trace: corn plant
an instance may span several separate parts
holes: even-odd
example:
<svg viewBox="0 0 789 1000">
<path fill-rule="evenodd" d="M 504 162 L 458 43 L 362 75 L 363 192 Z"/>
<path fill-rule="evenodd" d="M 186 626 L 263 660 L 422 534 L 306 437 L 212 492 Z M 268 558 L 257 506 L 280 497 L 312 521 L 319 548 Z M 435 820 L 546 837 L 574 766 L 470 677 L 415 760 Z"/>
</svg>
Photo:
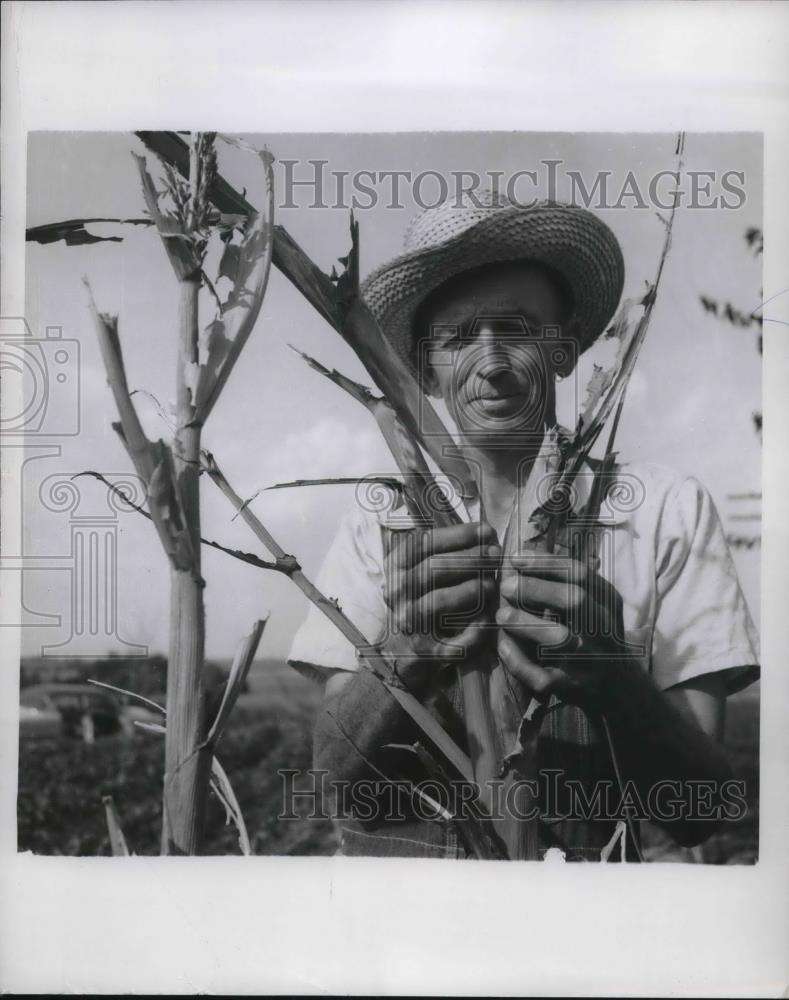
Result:
<svg viewBox="0 0 789 1000">
<path fill-rule="evenodd" d="M 254 325 L 264 297 L 271 263 L 273 236 L 273 191 L 272 158 L 266 150 L 258 154 L 263 174 L 263 209 L 240 218 L 226 218 L 211 204 L 210 191 L 216 177 L 216 133 L 197 133 L 190 139 L 186 176 L 164 163 L 164 188 L 157 189 L 144 157 L 136 157 L 148 217 L 146 221 L 155 226 L 178 283 L 177 363 L 175 374 L 175 425 L 171 442 L 148 440 L 138 416 L 126 378 L 117 317 L 97 310 L 87 282 L 90 308 L 105 369 L 119 417 L 114 427 L 145 486 L 147 509 L 170 565 L 170 632 L 167 678 L 162 853 L 194 854 L 200 851 L 207 793 L 213 782 L 227 805 L 227 781 L 212 752 L 228 716 L 226 705 L 231 705 L 255 654 L 263 626 L 257 622 L 232 671 L 222 709 L 213 724 L 205 718 L 203 673 L 205 636 L 203 593 L 205 584 L 201 574 L 200 455 L 202 430 Z M 208 243 L 218 235 L 225 242 L 219 272 L 232 280 L 232 291 L 222 302 L 204 268 Z M 210 294 L 216 303 L 215 315 L 204 331 L 199 329 L 198 310 L 200 294 Z M 112 831 L 118 822 L 110 823 L 111 843 L 121 844 Z"/>
<path fill-rule="evenodd" d="M 361 667 L 371 672 L 421 730 L 424 740 L 414 748 L 430 774 L 474 780 L 480 792 L 481 819 L 460 824 L 469 851 L 477 857 L 534 858 L 537 846 L 533 828 L 510 817 L 487 823 L 492 783 L 503 774 L 511 781 L 513 759 L 527 776 L 534 762 L 528 727 L 519 729 L 515 750 L 503 744 L 492 715 L 489 671 L 474 662 L 460 667 L 470 759 L 398 679 L 390 653 L 372 645 L 343 612 L 339 600 L 323 595 L 251 510 L 252 497 L 246 500 L 228 483 L 215 456 L 201 449 L 200 432 L 256 320 L 272 261 L 357 354 L 382 396 L 305 356 L 307 363 L 362 403 L 377 422 L 404 479 L 399 487 L 411 513 L 423 523 L 449 524 L 469 518 L 464 503 L 477 495 L 473 476 L 442 423 L 413 376 L 391 348 L 358 292 L 358 226 L 351 217 L 351 245 L 341 274 L 324 275 L 281 226 L 274 226 L 270 156 L 261 154 L 268 208 L 260 214 L 217 173 L 212 134 L 195 135 L 189 145 L 176 133 L 141 132 L 136 135 L 164 162 L 170 208 L 165 209 L 141 158 L 137 158 L 150 220 L 157 228 L 181 287 L 176 430 L 172 445 L 148 442 L 137 419 L 125 379 L 116 319 L 93 310 L 102 353 L 120 417 L 120 433 L 137 470 L 148 486 L 148 511 L 140 510 L 154 523 L 171 564 L 171 628 L 166 727 L 151 727 L 166 734 L 164 851 L 196 852 L 199 848 L 206 790 L 213 786 L 237 825 L 244 850 L 243 816 L 212 752 L 244 673 L 249 669 L 263 626 L 259 622 L 240 650 L 222 708 L 210 729 L 202 716 L 200 676 L 203 659 L 203 617 L 199 551 L 205 543 L 257 567 L 285 573 L 355 646 Z M 615 434 L 628 381 L 645 334 L 670 241 L 673 209 L 656 278 L 640 302 L 627 304 L 610 331 L 621 343 L 617 359 L 608 371 L 596 371 L 576 433 L 563 441 L 555 492 L 566 492 L 613 410 L 617 407 L 603 471 L 611 467 Z M 234 550 L 201 536 L 198 475 L 202 471 L 214 482 L 274 560 Z M 201 338 L 197 328 L 197 300 L 202 287 L 217 296 L 202 266 L 212 228 L 222 231 L 228 246 L 219 272 L 232 276 L 235 288 Z M 536 513 L 536 546 L 550 550 L 567 519 L 559 504 L 559 513 L 546 507 Z M 79 223 L 59 224 L 28 232 L 28 239 L 80 241 Z M 438 487 L 426 459 L 430 458 L 452 484 L 460 503 L 451 505 Z M 106 805 L 111 837 L 121 853 L 126 850 L 113 809 Z M 533 701 L 526 713 L 527 723 L 538 716 L 540 706 Z M 231 242 L 235 230 L 242 232 L 240 247 Z M 635 321 L 630 310 L 635 304 L 641 313 Z"/>
</svg>

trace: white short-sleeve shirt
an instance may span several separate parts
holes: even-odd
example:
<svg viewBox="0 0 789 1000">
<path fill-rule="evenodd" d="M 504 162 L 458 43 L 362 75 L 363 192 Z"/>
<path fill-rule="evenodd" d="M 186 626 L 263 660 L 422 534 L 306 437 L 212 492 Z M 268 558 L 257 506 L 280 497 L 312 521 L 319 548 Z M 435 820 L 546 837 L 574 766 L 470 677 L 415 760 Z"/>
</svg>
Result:
<svg viewBox="0 0 789 1000">
<path fill-rule="evenodd" d="M 758 677 L 758 640 L 715 507 L 706 489 L 693 477 L 682 477 L 660 465 L 636 464 L 618 467 L 599 518 L 603 525 L 599 573 L 612 583 L 622 596 L 625 638 L 632 646 L 634 656 L 662 690 L 706 674 L 723 673 L 729 694 L 741 689 Z M 372 644 L 382 640 L 387 626 L 387 609 L 384 599 L 384 560 L 383 531 L 409 526 L 401 511 L 393 521 L 390 510 L 370 510 L 354 504 L 343 519 L 315 582 L 325 595 L 338 600 L 342 609 Z M 351 671 L 359 668 L 353 647 L 318 609 L 312 606 L 293 643 L 288 662 L 303 674 L 321 679 L 339 670 Z M 577 480 L 576 506 L 579 510 L 591 478 L 586 469 Z"/>
</svg>

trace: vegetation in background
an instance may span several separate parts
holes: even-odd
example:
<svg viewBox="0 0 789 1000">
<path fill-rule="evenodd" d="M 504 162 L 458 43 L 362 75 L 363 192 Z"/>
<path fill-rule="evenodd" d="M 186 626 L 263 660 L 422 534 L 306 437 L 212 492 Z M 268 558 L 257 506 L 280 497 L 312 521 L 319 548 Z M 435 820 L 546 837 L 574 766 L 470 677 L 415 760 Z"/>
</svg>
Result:
<svg viewBox="0 0 789 1000">
<path fill-rule="evenodd" d="M 110 844 L 101 798 L 111 795 L 123 816 L 123 832 L 131 852 L 142 856 L 159 854 L 164 741 L 142 732 L 132 737 L 116 736 L 101 738 L 91 745 L 72 739 L 27 739 L 20 742 L 18 810 L 18 850 L 51 855 L 110 855 Z M 305 770 L 311 766 L 312 726 L 321 692 L 280 663 L 256 664 L 253 689 L 241 695 L 222 740 L 222 760 L 243 811 L 253 854 L 332 854 L 337 846 L 331 823 L 327 819 L 278 820 L 283 803 L 283 782 L 278 769 Z M 225 810 L 213 796 L 208 802 L 203 854 L 238 854 L 238 835 L 233 826 L 225 823 Z M 101 661 L 83 667 L 101 678 L 114 661 Z M 211 668 L 224 675 L 219 665 Z"/>
</svg>

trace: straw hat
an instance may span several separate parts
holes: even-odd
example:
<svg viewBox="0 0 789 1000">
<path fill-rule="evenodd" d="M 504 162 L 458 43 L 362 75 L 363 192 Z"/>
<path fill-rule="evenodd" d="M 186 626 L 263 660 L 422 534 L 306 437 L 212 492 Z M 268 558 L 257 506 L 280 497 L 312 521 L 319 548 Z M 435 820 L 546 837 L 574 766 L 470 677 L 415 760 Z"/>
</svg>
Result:
<svg viewBox="0 0 789 1000">
<path fill-rule="evenodd" d="M 618 241 L 608 226 L 585 208 L 545 200 L 525 208 L 490 192 L 476 196 L 477 203 L 448 201 L 420 213 L 411 223 L 405 238 L 404 253 L 373 272 L 362 285 L 361 294 L 394 348 L 411 370 L 415 372 L 413 348 L 416 334 L 412 326 L 417 309 L 429 294 L 453 276 L 486 264 L 524 259 L 539 262 L 562 273 L 574 293 L 580 352 L 589 347 L 606 327 L 619 302 L 624 282 L 624 261 Z"/>
</svg>

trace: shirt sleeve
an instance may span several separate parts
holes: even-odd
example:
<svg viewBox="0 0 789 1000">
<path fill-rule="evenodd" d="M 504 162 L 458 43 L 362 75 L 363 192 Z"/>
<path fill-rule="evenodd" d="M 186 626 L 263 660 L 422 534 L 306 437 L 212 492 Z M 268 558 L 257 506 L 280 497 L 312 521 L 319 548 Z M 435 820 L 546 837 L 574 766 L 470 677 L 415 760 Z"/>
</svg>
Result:
<svg viewBox="0 0 789 1000">
<path fill-rule="evenodd" d="M 722 673 L 728 694 L 740 690 L 758 678 L 758 638 L 740 586 L 736 571 L 715 506 L 707 490 L 695 478 L 687 478 L 669 492 L 662 510 L 656 550 L 656 610 L 652 649 L 652 673 L 659 686 L 665 689 L 705 674 Z"/>
<path fill-rule="evenodd" d="M 386 626 L 387 611 L 383 596 L 383 549 L 380 524 L 376 518 L 354 507 L 344 517 L 314 582 L 326 597 L 337 600 L 341 609 L 371 644 L 381 640 Z M 306 619 L 296 634 L 288 658 L 289 665 L 305 676 L 322 681 L 338 671 L 353 671 L 359 668 L 354 647 L 319 609 L 311 604 Z"/>
</svg>

